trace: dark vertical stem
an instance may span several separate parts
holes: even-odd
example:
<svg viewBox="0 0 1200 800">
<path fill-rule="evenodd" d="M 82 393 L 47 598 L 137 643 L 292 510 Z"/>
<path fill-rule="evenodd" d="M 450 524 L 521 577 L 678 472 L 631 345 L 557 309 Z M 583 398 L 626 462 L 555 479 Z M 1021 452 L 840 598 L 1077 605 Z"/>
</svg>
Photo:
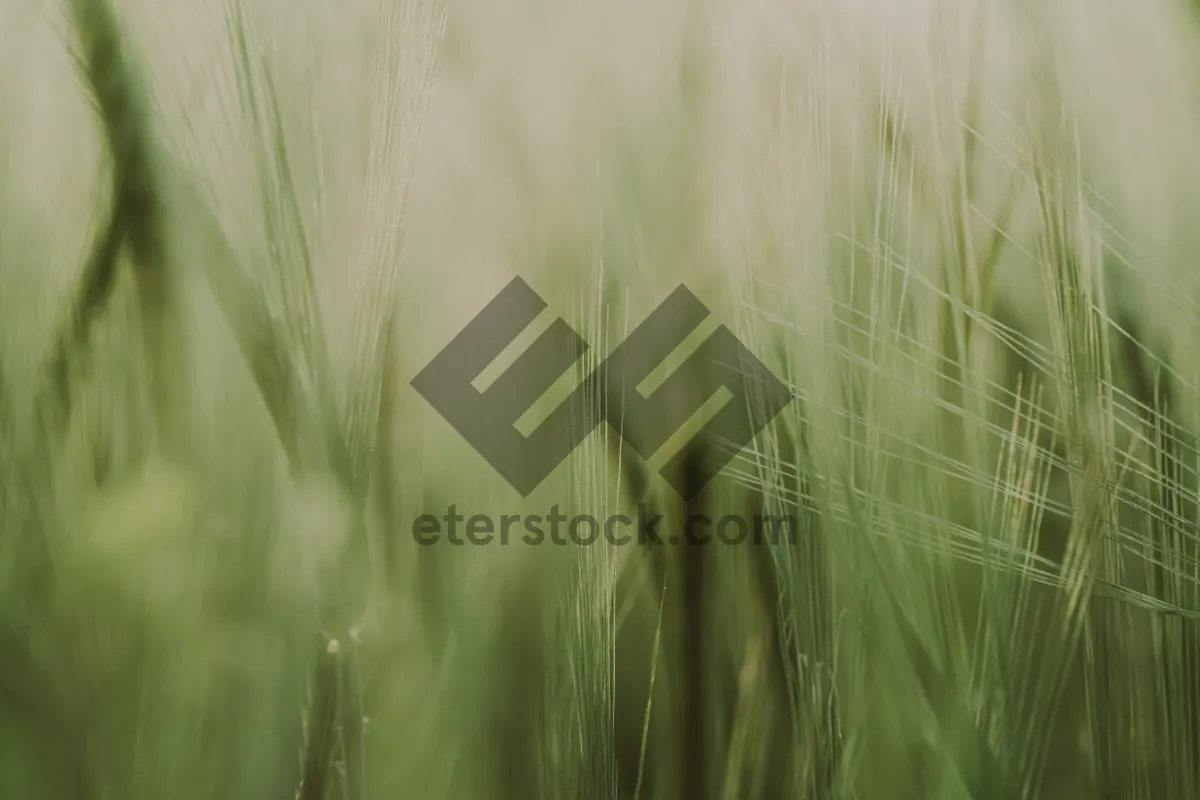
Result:
<svg viewBox="0 0 1200 800">
<path fill-rule="evenodd" d="M 330 783 L 332 768 L 332 758 L 340 682 L 340 643 L 335 640 L 324 643 L 318 663 L 312 703 L 307 722 L 308 733 L 302 769 L 302 781 L 296 800 L 324 800 Z"/>
<path fill-rule="evenodd" d="M 647 638 L 634 625 L 620 625 L 616 631 L 614 667 L 618 675 L 647 675 L 645 685 L 618 680 L 615 695 L 617 777 L 620 798 L 656 797 L 664 777 L 660 763 L 662 758 L 652 732 L 657 726 L 645 716 L 647 707 L 654 708 L 655 682 L 652 669 L 654 648 L 653 636 Z M 612 456 L 620 468 L 622 496 L 633 501 L 635 514 L 640 507 L 647 506 L 649 518 L 658 515 L 661 510 L 650 499 L 650 477 L 644 465 L 619 434 L 607 437 Z M 666 586 L 670 552 L 660 547 L 639 542 L 638 557 L 648 559 L 651 576 L 649 597 L 661 598 Z M 628 593 L 640 594 L 646 590 L 641 584 L 640 569 L 621 572 L 621 579 L 616 589 L 617 608 L 623 607 Z"/>
<path fill-rule="evenodd" d="M 1151 593 L 1155 598 L 1190 611 L 1195 610 L 1195 593 L 1173 574 L 1172 562 L 1178 559 L 1191 564 L 1196 550 L 1191 536 L 1180 532 L 1195 515 L 1195 503 L 1184 489 L 1190 478 L 1185 462 L 1194 444 L 1183 427 L 1174 422 L 1171 386 L 1160 368 L 1151 364 L 1156 358 L 1141 345 L 1146 340 L 1140 327 L 1133 319 L 1122 319 L 1122 328 L 1128 333 L 1120 337 L 1120 355 L 1125 373 L 1132 378 L 1132 397 L 1141 404 L 1139 414 L 1152 447 L 1154 461 L 1150 466 L 1157 479 L 1150 488 L 1150 499 L 1159 512 L 1150 514 L 1148 538 L 1156 554 L 1151 567 Z M 1200 690 L 1197 686 L 1194 660 L 1198 642 L 1194 622 L 1184 619 L 1166 621 L 1171 638 L 1177 637 L 1178 654 L 1159 659 L 1161 674 L 1158 679 L 1170 687 L 1181 687 L 1173 703 L 1163 710 L 1169 735 L 1180 738 L 1167 753 L 1152 753 L 1152 758 L 1161 758 L 1171 763 L 1175 753 L 1195 753 L 1200 744 Z M 1163 776 L 1163 780 L 1173 779 L 1186 786 L 1196 786 L 1200 778 L 1192 759 L 1179 758 L 1179 774 Z"/>
<path fill-rule="evenodd" d="M 180 398 L 179 388 L 173 381 L 177 369 L 167 369 L 166 359 L 179 355 L 171 351 L 182 344 L 169 321 L 170 284 L 167 274 L 163 194 L 154 157 L 144 89 L 129 63 L 114 13 L 105 0 L 72 0 L 70 6 L 82 46 L 82 63 L 97 104 L 107 144 L 113 159 L 113 192 L 111 218 L 85 269 L 83 291 L 51 366 L 51 379 L 62 388 L 63 361 L 71 355 L 62 347 L 73 347 L 85 333 L 115 284 L 116 261 L 122 241 L 129 244 L 139 302 L 142 345 L 150 370 L 150 380 L 160 438 L 166 436 L 172 410 Z"/>
<path fill-rule="evenodd" d="M 680 796 L 696 800 L 710 800 L 709 787 L 710 759 L 706 748 L 709 719 L 705 682 L 707 662 L 705 631 L 709 616 L 707 612 L 707 594 L 708 564 L 704 548 L 687 540 L 687 521 L 703 511 L 699 488 L 703 485 L 704 465 L 700 452 L 692 452 L 687 456 L 684 466 L 686 503 L 683 534 L 681 538 L 682 567 L 680 603 L 683 701 L 680 718 Z"/>
</svg>

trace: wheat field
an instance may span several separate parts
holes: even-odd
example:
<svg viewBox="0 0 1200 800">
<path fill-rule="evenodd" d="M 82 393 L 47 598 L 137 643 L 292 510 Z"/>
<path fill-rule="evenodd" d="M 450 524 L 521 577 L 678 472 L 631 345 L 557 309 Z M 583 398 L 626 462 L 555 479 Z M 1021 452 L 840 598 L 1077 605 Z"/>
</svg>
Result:
<svg viewBox="0 0 1200 800">
<path fill-rule="evenodd" d="M 505 0 L 9 0 L 0 6 L 0 469 L 0 797 L 36 800 L 634 798 L 1056 799 L 1200 798 L 1200 394 L 1200 15 L 1186 0 Z M 413 387 L 416 375 L 517 275 L 545 301 L 546 310 L 505 352 L 509 363 L 561 318 L 589 348 L 515 426 L 526 435 L 682 283 L 711 312 L 704 336 L 723 324 L 785 384 L 792 400 L 701 492 L 681 498 L 658 473 L 678 451 L 686 476 L 713 451 L 681 449 L 717 412 L 712 402 L 646 459 L 602 425 L 524 497 Z M 417 543 L 415 521 L 453 507 L 465 515 L 658 515 L 669 534 L 695 514 L 792 517 L 795 538 L 731 544 Z M 687 384 L 675 401 L 699 408 L 703 387 Z"/>
</svg>

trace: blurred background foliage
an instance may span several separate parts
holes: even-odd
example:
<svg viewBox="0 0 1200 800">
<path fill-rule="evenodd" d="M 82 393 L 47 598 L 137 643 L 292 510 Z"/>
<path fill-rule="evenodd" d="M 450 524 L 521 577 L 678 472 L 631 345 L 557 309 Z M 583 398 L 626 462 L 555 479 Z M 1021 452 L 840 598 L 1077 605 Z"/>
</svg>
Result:
<svg viewBox="0 0 1200 800">
<path fill-rule="evenodd" d="M 11 0 L 0 8 L 0 275 L 0 448 L 0 798 L 212 798 L 1190 798 L 1200 793 L 1197 565 L 1197 213 L 1200 209 L 1200 34 L 1190 8 L 1173 0 L 834 2 L 371 0 Z M 564 317 L 592 348 L 530 414 L 542 416 L 682 281 L 789 385 L 797 398 L 700 496 L 684 504 L 654 473 L 670 452 L 643 462 L 602 429 L 527 499 L 518 497 L 407 384 L 516 273 L 549 302 L 539 327 Z M 669 533 L 690 513 L 795 516 L 796 542 L 696 547 L 416 546 L 410 525 L 453 504 L 464 513 L 662 514 Z"/>
</svg>

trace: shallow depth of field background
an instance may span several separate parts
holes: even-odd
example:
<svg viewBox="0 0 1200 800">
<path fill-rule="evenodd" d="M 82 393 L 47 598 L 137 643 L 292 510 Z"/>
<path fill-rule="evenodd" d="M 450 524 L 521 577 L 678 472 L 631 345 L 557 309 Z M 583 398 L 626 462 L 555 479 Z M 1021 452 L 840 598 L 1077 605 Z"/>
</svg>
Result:
<svg viewBox="0 0 1200 800">
<path fill-rule="evenodd" d="M 612 0 L 153 0 L 8 0 L 0 15 L 0 797 L 42 799 L 290 798 L 1190 798 L 1200 793 L 1200 596 L 1197 592 L 1200 333 L 1200 19 L 1184 0 Z M 794 390 L 796 399 L 691 507 L 654 475 L 670 452 L 644 463 L 600 430 L 528 498 L 520 498 L 408 385 L 417 372 L 518 273 L 549 303 L 511 356 L 560 316 L 591 344 L 581 363 L 530 412 L 531 427 L 681 282 L 704 304 Z M 668 531 L 688 512 L 792 514 L 802 523 L 794 545 L 688 548 L 415 545 L 410 526 L 423 513 L 635 514 L 639 502 L 663 514 Z"/>
</svg>

